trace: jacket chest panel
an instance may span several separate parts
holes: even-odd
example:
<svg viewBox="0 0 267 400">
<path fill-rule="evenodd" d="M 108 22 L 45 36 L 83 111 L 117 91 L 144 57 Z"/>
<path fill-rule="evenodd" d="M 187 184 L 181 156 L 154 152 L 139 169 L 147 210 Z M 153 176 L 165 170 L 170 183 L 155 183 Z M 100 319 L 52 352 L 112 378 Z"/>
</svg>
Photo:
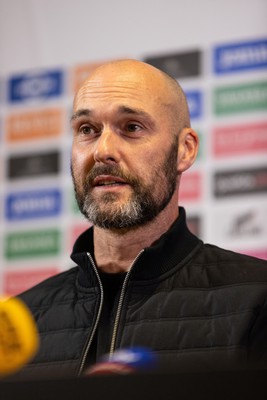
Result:
<svg viewBox="0 0 267 400">
<path fill-rule="evenodd" d="M 202 348 L 233 346 L 242 346 L 246 344 L 249 330 L 255 320 L 257 312 L 263 301 L 265 294 L 265 286 L 263 285 L 262 290 L 257 286 L 237 285 L 211 289 L 196 288 L 184 289 L 183 288 L 167 291 L 157 288 L 154 292 L 145 298 L 141 293 L 133 292 L 125 308 L 121 323 L 120 340 L 116 345 L 122 347 L 134 345 L 147 346 L 154 349 L 178 350 Z"/>
</svg>

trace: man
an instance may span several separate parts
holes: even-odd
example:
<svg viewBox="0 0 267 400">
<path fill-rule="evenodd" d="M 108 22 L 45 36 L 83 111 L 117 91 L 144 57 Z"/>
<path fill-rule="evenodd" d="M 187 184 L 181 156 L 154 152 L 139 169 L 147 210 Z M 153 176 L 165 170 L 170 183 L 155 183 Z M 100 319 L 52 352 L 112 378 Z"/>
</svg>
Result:
<svg viewBox="0 0 267 400">
<path fill-rule="evenodd" d="M 112 354 L 116 349 L 143 346 L 151 349 L 158 358 L 160 365 L 173 365 L 176 371 L 227 369 L 246 366 L 248 362 L 266 363 L 267 355 L 267 262 L 205 244 L 187 230 L 184 208 L 178 208 L 177 203 L 181 174 L 193 164 L 197 154 L 198 136 L 190 126 L 187 104 L 183 93 L 176 81 L 153 67 L 135 60 L 123 60 L 103 65 L 95 70 L 76 94 L 71 122 L 73 130 L 72 173 L 76 196 L 81 212 L 95 225 L 77 239 L 71 256 L 78 266 L 49 279 L 21 295 L 34 314 L 39 330 L 41 342 L 40 350 L 32 363 L 21 372 L 21 377 L 48 376 L 81 376 L 88 367 L 95 364 L 104 353 Z"/>
</svg>

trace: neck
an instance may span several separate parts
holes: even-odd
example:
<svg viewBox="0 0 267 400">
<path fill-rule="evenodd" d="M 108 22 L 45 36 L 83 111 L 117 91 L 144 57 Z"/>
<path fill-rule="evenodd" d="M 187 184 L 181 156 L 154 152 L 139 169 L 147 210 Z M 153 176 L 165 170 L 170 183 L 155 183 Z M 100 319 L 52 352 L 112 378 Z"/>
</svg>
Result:
<svg viewBox="0 0 267 400">
<path fill-rule="evenodd" d="M 133 261 L 142 249 L 151 245 L 164 233 L 168 230 L 178 216 L 177 196 L 173 201 L 171 201 L 165 209 L 152 221 L 142 226 L 127 230 L 110 230 L 94 227 L 94 250 L 97 267 L 104 272 L 115 273 L 128 271 Z"/>
</svg>

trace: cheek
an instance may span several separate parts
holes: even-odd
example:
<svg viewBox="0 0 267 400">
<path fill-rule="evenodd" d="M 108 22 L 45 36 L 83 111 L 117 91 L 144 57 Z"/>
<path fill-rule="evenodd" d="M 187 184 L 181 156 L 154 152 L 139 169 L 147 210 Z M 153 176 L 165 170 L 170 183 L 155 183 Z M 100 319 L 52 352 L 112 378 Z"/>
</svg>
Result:
<svg viewBox="0 0 267 400">
<path fill-rule="evenodd" d="M 151 177 L 152 172 L 153 173 L 160 172 L 159 170 L 162 166 L 164 161 L 163 146 L 159 146 L 155 151 L 150 151 L 145 154 L 142 160 L 142 165 L 144 170 L 144 174 Z"/>
<path fill-rule="evenodd" d="M 136 158 L 137 162 L 133 165 L 133 169 L 129 172 L 132 172 L 142 185 L 146 186 L 150 186 L 156 184 L 161 176 L 161 171 L 159 171 L 160 167 L 158 163 L 157 155 L 153 155 L 149 153 L 145 155 L 147 156 L 141 158 L 139 157 Z"/>
<path fill-rule="evenodd" d="M 165 142 L 160 144 L 155 152 L 148 153 L 146 158 L 146 162 L 144 172 L 145 179 L 150 181 L 159 182 L 166 182 L 166 169 L 169 175 L 172 170 L 172 175 L 176 177 L 177 163 L 177 144 L 169 144 Z"/>
<path fill-rule="evenodd" d="M 88 151 L 83 151 L 79 150 L 74 147 L 73 147 L 72 151 L 71 160 L 73 173 L 76 179 L 80 181 L 85 176 L 86 176 L 93 166 L 94 162 L 93 158 Z"/>
</svg>

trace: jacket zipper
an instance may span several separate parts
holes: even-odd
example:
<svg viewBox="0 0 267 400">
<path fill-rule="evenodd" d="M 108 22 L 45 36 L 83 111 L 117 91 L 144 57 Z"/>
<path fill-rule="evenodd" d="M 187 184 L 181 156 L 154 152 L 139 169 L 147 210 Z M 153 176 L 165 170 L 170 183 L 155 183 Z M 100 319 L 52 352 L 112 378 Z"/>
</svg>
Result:
<svg viewBox="0 0 267 400">
<path fill-rule="evenodd" d="M 141 255 L 144 251 L 144 249 L 142 249 L 137 255 L 131 264 L 129 269 L 125 277 L 119 299 L 117 310 L 112 336 L 110 349 L 109 354 L 109 359 L 111 359 L 114 352 L 116 339 L 117 338 L 117 334 L 119 322 L 120 317 L 126 290 L 126 288 L 130 275 L 131 272 L 135 264 Z"/>
<path fill-rule="evenodd" d="M 93 329 L 86 346 L 82 359 L 79 370 L 78 375 L 82 375 L 81 374 L 83 370 L 88 353 L 89 350 L 92 343 L 93 338 L 95 334 L 100 317 L 103 305 L 103 301 L 104 297 L 103 287 L 96 267 L 92 257 L 90 253 L 86 253 L 93 267 L 96 274 L 97 278 L 100 288 L 100 303 L 98 311 L 97 316 Z"/>
<path fill-rule="evenodd" d="M 134 265 L 137 261 L 143 252 L 144 250 L 143 248 L 137 255 L 131 264 L 129 269 L 125 277 L 120 295 L 116 316 L 113 329 L 110 349 L 109 358 L 111 358 L 114 352 L 116 339 L 117 335 L 119 321 L 120 317 L 127 284 L 129 279 L 130 274 Z M 88 258 L 89 258 L 92 265 L 96 274 L 99 283 L 100 289 L 100 305 L 98 311 L 96 320 L 90 337 L 88 341 L 83 355 L 78 374 L 79 376 L 82 373 L 85 363 L 90 347 L 98 325 L 103 305 L 104 294 L 102 284 L 97 269 L 90 253 L 87 253 Z"/>
</svg>

